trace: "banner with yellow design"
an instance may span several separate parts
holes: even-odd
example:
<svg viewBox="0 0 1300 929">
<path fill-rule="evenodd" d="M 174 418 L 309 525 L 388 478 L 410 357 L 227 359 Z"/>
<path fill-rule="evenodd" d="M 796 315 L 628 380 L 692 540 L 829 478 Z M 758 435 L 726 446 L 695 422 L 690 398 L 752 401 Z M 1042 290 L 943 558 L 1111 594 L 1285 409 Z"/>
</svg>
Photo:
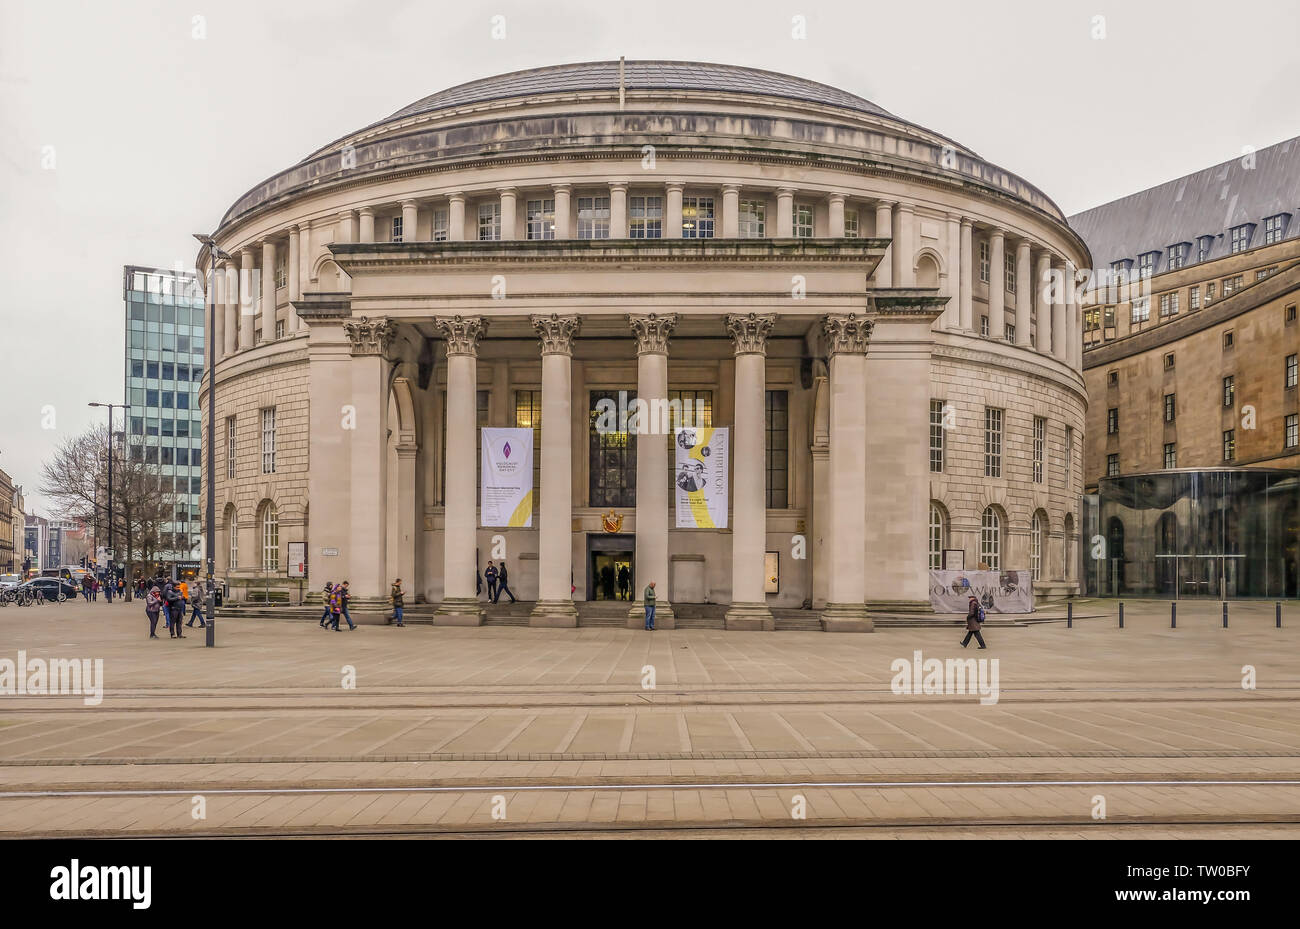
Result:
<svg viewBox="0 0 1300 929">
<path fill-rule="evenodd" d="M 724 427 L 678 427 L 674 436 L 675 460 L 676 528 L 726 528 L 728 515 L 729 429 Z"/>
<path fill-rule="evenodd" d="M 533 506 L 533 430 L 526 428 L 493 428 L 485 427 L 481 429 L 482 456 L 480 490 L 480 517 L 482 527 L 531 527 Z"/>
</svg>

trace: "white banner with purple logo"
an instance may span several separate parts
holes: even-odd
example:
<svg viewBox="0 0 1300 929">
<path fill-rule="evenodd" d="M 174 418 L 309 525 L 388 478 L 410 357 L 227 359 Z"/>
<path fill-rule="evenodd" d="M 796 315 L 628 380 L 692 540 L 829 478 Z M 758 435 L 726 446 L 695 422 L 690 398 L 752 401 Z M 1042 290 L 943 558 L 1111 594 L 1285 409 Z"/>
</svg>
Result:
<svg viewBox="0 0 1300 929">
<path fill-rule="evenodd" d="M 533 430 L 526 428 L 497 428 L 483 427 L 481 431 L 482 460 L 480 490 L 480 516 L 482 527 L 531 527 L 533 506 Z"/>
<path fill-rule="evenodd" d="M 967 613 L 969 596 L 975 595 L 988 613 L 1028 613 L 1033 611 L 1032 573 L 1028 570 L 1012 571 L 975 571 L 929 570 L 930 602 L 936 613 Z"/>
</svg>

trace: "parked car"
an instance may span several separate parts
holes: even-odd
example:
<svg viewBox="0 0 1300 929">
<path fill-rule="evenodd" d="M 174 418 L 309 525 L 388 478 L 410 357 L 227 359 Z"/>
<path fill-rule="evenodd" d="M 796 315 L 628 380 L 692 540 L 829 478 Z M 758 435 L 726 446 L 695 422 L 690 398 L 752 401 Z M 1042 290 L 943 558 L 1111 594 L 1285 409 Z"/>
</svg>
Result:
<svg viewBox="0 0 1300 929">
<path fill-rule="evenodd" d="M 39 596 L 48 601 L 60 601 L 77 597 L 78 589 L 72 582 L 58 578 L 41 577 L 30 580 L 19 586 L 29 592 L 34 596 Z"/>
<path fill-rule="evenodd" d="M 22 581 L 21 577 L 17 574 L 2 574 L 0 577 L 0 589 L 9 589 L 18 586 Z"/>
</svg>

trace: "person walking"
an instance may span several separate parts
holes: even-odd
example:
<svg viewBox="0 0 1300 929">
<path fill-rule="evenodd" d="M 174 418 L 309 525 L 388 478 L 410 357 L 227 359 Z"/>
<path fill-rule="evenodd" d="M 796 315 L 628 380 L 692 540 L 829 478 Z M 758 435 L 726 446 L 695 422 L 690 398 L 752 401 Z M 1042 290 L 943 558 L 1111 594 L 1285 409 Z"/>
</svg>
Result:
<svg viewBox="0 0 1300 929">
<path fill-rule="evenodd" d="M 113 576 L 110 574 L 106 576 L 104 584 L 104 590 L 106 597 L 106 603 L 112 603 L 115 584 L 114 583 Z"/>
<path fill-rule="evenodd" d="M 332 614 L 332 594 L 334 585 L 330 582 L 326 582 L 323 589 L 322 601 L 323 603 L 323 613 L 319 624 L 321 628 L 325 628 L 330 621 Z"/>
<path fill-rule="evenodd" d="M 656 583 L 652 579 L 647 586 L 644 591 L 645 630 L 649 631 L 653 631 L 655 627 L 654 625 L 656 601 L 656 596 L 655 589 Z"/>
<path fill-rule="evenodd" d="M 618 585 L 620 598 L 626 601 L 630 599 L 630 572 L 627 565 L 623 565 L 619 570 L 618 575 Z"/>
<path fill-rule="evenodd" d="M 489 561 L 483 575 L 487 584 L 489 602 L 495 603 L 498 598 L 497 585 L 498 587 L 498 571 L 493 562 Z"/>
<path fill-rule="evenodd" d="M 172 638 L 184 638 L 181 627 L 185 604 L 177 587 L 169 583 L 164 592 L 165 607 L 168 611 L 169 617 L 169 631 Z"/>
<path fill-rule="evenodd" d="M 124 599 L 126 591 L 125 577 L 119 577 L 117 582 L 118 594 L 119 599 Z"/>
<path fill-rule="evenodd" d="M 181 616 L 182 622 L 185 618 L 185 609 L 190 600 L 189 593 L 189 586 L 187 581 L 180 579 L 177 584 L 181 599 Z"/>
<path fill-rule="evenodd" d="M 342 615 L 347 622 L 351 631 L 355 631 L 356 627 L 350 617 L 348 606 L 351 597 L 349 586 L 349 581 L 345 580 L 342 584 L 340 589 L 336 589 L 336 593 L 339 594 L 339 598 Z M 337 619 L 334 626 L 337 630 Z"/>
<path fill-rule="evenodd" d="M 153 587 L 149 592 L 146 599 L 146 613 L 150 623 L 150 633 L 149 638 L 154 639 L 159 638 L 156 634 L 156 626 L 162 605 L 161 593 L 157 587 Z"/>
<path fill-rule="evenodd" d="M 98 599 L 99 581 L 95 578 L 91 578 L 91 585 L 92 597 L 96 602 Z"/>
<path fill-rule="evenodd" d="M 404 627 L 403 615 L 404 597 L 400 577 L 392 585 L 390 596 L 392 601 L 395 621 L 398 627 Z"/>
<path fill-rule="evenodd" d="M 202 611 L 203 607 L 203 599 L 201 591 L 196 584 L 195 587 L 190 593 L 190 599 L 191 615 L 186 627 L 192 627 L 197 619 L 201 627 L 206 627 L 206 622 Z"/>
<path fill-rule="evenodd" d="M 493 602 L 498 603 L 500 597 L 503 593 L 509 596 L 512 604 L 516 603 L 516 599 L 508 587 L 508 574 L 506 562 L 503 560 L 497 573 L 497 584 L 496 597 Z"/>
<path fill-rule="evenodd" d="M 979 643 L 978 647 L 983 650 L 986 646 L 981 634 L 981 627 L 985 617 L 984 609 L 974 595 L 969 597 L 966 624 L 967 633 L 961 643 L 963 648 L 967 647 L 973 635 Z"/>
<path fill-rule="evenodd" d="M 88 574 L 83 576 L 81 583 L 82 593 L 86 602 L 90 602 L 92 598 L 91 592 L 92 580 L 91 576 Z"/>
<path fill-rule="evenodd" d="M 329 600 L 331 623 L 330 628 L 334 631 L 340 631 L 339 623 L 342 607 L 343 588 L 341 584 L 335 586 L 331 592 Z"/>
</svg>

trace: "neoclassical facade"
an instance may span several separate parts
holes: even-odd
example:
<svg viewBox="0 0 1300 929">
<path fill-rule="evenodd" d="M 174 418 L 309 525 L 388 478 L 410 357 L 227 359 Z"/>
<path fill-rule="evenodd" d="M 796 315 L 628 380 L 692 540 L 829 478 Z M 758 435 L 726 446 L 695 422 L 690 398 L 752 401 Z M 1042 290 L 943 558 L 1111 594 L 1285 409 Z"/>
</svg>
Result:
<svg viewBox="0 0 1300 929">
<path fill-rule="evenodd" d="M 773 629 L 772 607 L 815 609 L 825 629 L 870 630 L 872 610 L 928 610 L 928 572 L 947 550 L 963 550 L 966 567 L 1031 568 L 1040 597 L 1074 592 L 1084 410 L 1079 310 L 1070 289 L 1048 286 L 1089 265 L 1088 251 L 1044 193 L 953 141 L 839 90 L 795 77 L 729 66 L 660 62 L 608 62 L 550 67 L 481 80 L 440 92 L 328 146 L 241 196 L 199 257 L 216 323 L 216 569 L 239 597 L 292 588 L 290 545 L 303 543 L 310 589 L 347 577 L 359 604 L 380 603 L 394 577 L 448 622 L 479 622 L 475 571 L 505 557 L 516 597 L 535 602 L 533 624 L 573 625 L 576 600 L 619 599 L 624 568 L 631 577 L 630 624 L 644 584 L 656 580 L 661 625 L 671 624 L 674 603 L 725 603 L 728 628 Z M 668 411 L 664 425 L 729 427 L 731 463 L 727 528 L 675 529 L 672 433 L 597 429 L 599 405 L 639 400 Z M 490 425 L 534 430 L 536 503 L 530 528 L 482 527 L 478 510 L 479 429 Z M 204 382 L 203 416 L 214 415 Z"/>
</svg>

